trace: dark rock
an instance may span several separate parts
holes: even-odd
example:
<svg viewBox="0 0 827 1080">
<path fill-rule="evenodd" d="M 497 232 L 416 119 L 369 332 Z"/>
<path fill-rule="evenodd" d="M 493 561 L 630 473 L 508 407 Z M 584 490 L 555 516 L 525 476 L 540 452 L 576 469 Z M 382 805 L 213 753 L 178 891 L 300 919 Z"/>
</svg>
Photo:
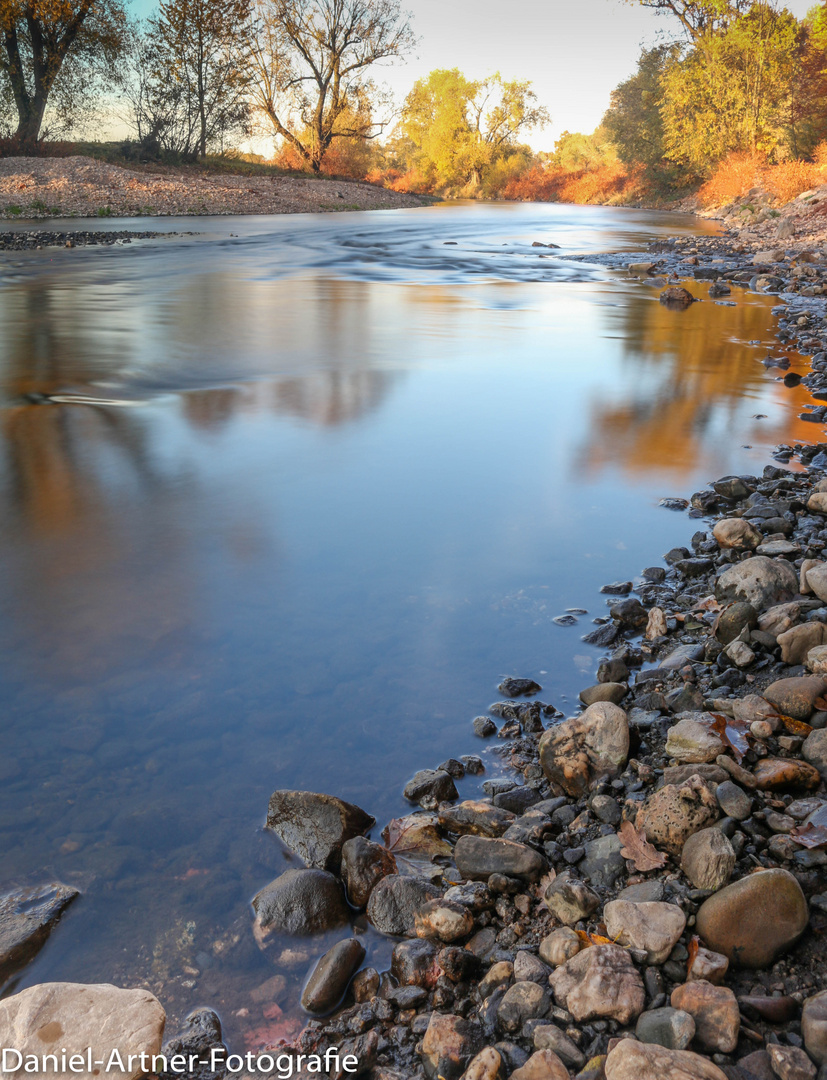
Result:
<svg viewBox="0 0 827 1080">
<path fill-rule="evenodd" d="M 368 901 L 371 892 L 379 880 L 387 875 L 396 873 L 397 869 L 395 858 L 388 849 L 359 835 L 347 841 L 342 848 L 341 872 L 346 888 L 348 899 L 353 906 L 360 909 L 364 908 Z"/>
<path fill-rule="evenodd" d="M 349 912 L 343 890 L 338 880 L 329 872 L 313 869 L 292 869 L 285 872 L 264 888 L 254 897 L 252 903 L 256 916 L 255 935 L 262 943 L 272 931 L 302 936 L 324 932 L 348 922 Z"/>
<path fill-rule="evenodd" d="M 227 1053 L 223 1038 L 220 1017 L 210 1008 L 199 1008 L 190 1013 L 186 1018 L 180 1032 L 164 1045 L 161 1052 L 169 1063 L 173 1057 L 182 1056 L 189 1062 L 192 1057 L 198 1059 L 195 1070 L 187 1069 L 186 1076 L 192 1080 L 215 1080 L 225 1074 L 223 1066 L 218 1071 L 210 1071 L 209 1066 L 211 1060 L 223 1061 Z M 158 1074 L 158 1080 L 174 1080 L 182 1074 L 169 1069 Z"/>
<path fill-rule="evenodd" d="M 305 986 L 301 999 L 302 1007 L 311 1014 L 324 1015 L 332 1011 L 342 1000 L 353 975 L 365 957 L 365 949 L 357 939 L 350 938 L 337 943 L 321 957 L 315 966 Z"/>
<path fill-rule="evenodd" d="M 63 912 L 80 893 L 75 888 L 56 883 L 31 889 L 18 890 L 0 899 L 0 979 L 5 980 L 31 960 L 42 948 Z"/>
<path fill-rule="evenodd" d="M 493 874 L 498 873 L 534 882 L 546 871 L 547 863 L 543 856 L 533 849 L 523 844 L 507 840 L 465 835 L 458 839 L 455 849 L 455 860 L 459 871 L 463 878 L 473 880 L 486 880 Z"/>
<path fill-rule="evenodd" d="M 437 959 L 438 949 L 431 941 L 419 938 L 398 942 L 394 947 L 391 962 L 391 973 L 401 986 L 417 986 L 430 990 L 434 988 L 441 972 Z"/>
<path fill-rule="evenodd" d="M 513 698 L 521 696 L 529 696 L 537 693 L 541 691 L 542 687 L 533 680 L 524 678 L 517 678 L 507 677 L 498 686 L 498 690 L 506 696 Z"/>
<path fill-rule="evenodd" d="M 453 780 L 450 775 L 439 770 L 419 770 L 406 786 L 403 793 L 405 798 L 412 802 L 421 804 L 425 809 L 434 809 L 441 802 L 452 801 L 459 797 Z"/>
<path fill-rule="evenodd" d="M 399 936 L 403 935 L 412 936 L 415 932 L 415 915 L 418 909 L 428 901 L 441 896 L 440 890 L 424 879 L 391 875 L 382 879 L 372 891 L 367 907 L 367 918 L 376 929 L 385 934 Z"/>
<path fill-rule="evenodd" d="M 375 824 L 375 819 L 356 806 L 329 795 L 300 791 L 278 790 L 270 798 L 266 827 L 277 834 L 286 846 L 300 856 L 308 866 L 337 872 L 340 866 L 342 845 L 349 839 L 363 834 Z"/>
</svg>

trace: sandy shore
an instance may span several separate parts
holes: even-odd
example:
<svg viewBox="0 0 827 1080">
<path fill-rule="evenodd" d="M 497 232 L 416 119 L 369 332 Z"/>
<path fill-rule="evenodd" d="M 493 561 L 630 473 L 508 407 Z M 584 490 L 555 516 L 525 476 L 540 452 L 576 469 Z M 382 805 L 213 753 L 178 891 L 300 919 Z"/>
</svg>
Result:
<svg viewBox="0 0 827 1080">
<path fill-rule="evenodd" d="M 0 218 L 12 220 L 58 216 L 98 217 L 149 215 L 217 215 L 297 213 L 400 208 L 426 205 L 430 200 L 413 195 L 402 195 L 363 182 L 284 176 L 201 175 L 165 167 L 128 169 L 81 156 L 62 158 L 35 158 L 13 157 L 0 159 Z"/>
</svg>

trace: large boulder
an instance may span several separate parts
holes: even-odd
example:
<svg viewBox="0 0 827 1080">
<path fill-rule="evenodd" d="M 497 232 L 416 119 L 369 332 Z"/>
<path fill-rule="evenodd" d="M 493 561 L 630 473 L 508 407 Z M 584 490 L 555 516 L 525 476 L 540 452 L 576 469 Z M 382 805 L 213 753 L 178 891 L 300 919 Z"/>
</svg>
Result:
<svg viewBox="0 0 827 1080">
<path fill-rule="evenodd" d="M 792 566 L 783 559 L 774 559 L 764 556 L 756 556 L 742 561 L 726 569 L 717 580 L 715 590 L 717 599 L 722 602 L 733 601 L 748 602 L 760 611 L 774 605 L 791 601 L 798 592 L 798 578 Z"/>
<path fill-rule="evenodd" d="M 670 1050 L 653 1044 L 647 1044 L 624 1038 L 610 1051 L 605 1064 L 605 1080 L 694 1080 L 727 1080 L 726 1074 L 707 1058 L 689 1051 Z"/>
<path fill-rule="evenodd" d="M 383 934 L 402 936 L 414 936 L 416 932 L 416 913 L 426 903 L 441 896 L 441 891 L 425 879 L 396 875 L 385 876 L 374 888 L 367 905 L 367 916 L 372 925 Z"/>
<path fill-rule="evenodd" d="M 553 972 L 549 979 L 556 1001 L 570 1012 L 578 1022 L 599 1018 L 613 1019 L 625 1026 L 637 1018 L 643 1010 L 645 1003 L 645 991 L 643 982 L 627 951 L 617 944 L 593 946 L 584 950 Z"/>
<path fill-rule="evenodd" d="M 679 906 L 663 902 L 646 902 L 638 903 L 622 900 L 616 900 L 605 904 L 604 915 L 608 936 L 620 944 L 646 953 L 647 964 L 658 965 L 664 963 L 678 941 L 686 926 L 686 917 Z"/>
<path fill-rule="evenodd" d="M 308 866 L 338 872 L 340 864 L 342 846 L 350 838 L 364 834 L 375 823 L 375 819 L 357 806 L 330 795 L 302 791 L 278 790 L 270 798 L 266 827 L 275 833 L 289 849 L 297 854 Z"/>
<path fill-rule="evenodd" d="M 774 868 L 753 873 L 727 886 L 703 902 L 696 916 L 696 932 L 709 948 L 727 957 L 731 962 L 747 968 L 766 968 L 795 944 L 806 928 L 808 921 L 807 903 L 797 879 L 786 870 Z"/>
<path fill-rule="evenodd" d="M 315 1015 L 324 1015 L 334 1010 L 342 999 L 353 975 L 365 958 L 365 950 L 361 942 L 354 938 L 349 938 L 337 943 L 321 957 L 315 966 L 306 984 L 301 997 L 301 1005 L 308 1012 Z"/>
<path fill-rule="evenodd" d="M 300 936 L 307 936 L 324 932 L 348 922 L 349 911 L 341 885 L 334 875 L 326 871 L 314 869 L 292 869 L 285 872 L 261 890 L 253 899 L 252 903 L 256 916 L 253 933 L 263 946 L 272 933 L 283 933 Z"/>
<path fill-rule="evenodd" d="M 81 1069 L 71 1074 L 79 1080 L 99 1080 L 99 1074 L 126 1080 L 136 1080 L 148 1071 L 140 1066 L 140 1055 L 156 1056 L 161 1049 L 166 1014 L 159 1001 L 149 991 L 142 989 L 123 989 L 107 984 L 46 983 L 33 986 L 0 1002 L 0 1046 L 18 1051 L 23 1056 L 52 1054 L 66 1047 L 69 1053 L 90 1053 L 93 1064 L 98 1060 L 108 1063 L 115 1049 L 126 1068 L 94 1068 L 91 1072 Z M 1 1074 L 13 1076 L 18 1073 L 9 1071 Z"/>
<path fill-rule="evenodd" d="M 499 874 L 534 882 L 545 872 L 547 865 L 545 858 L 534 849 L 516 841 L 463 834 L 458 840 L 454 850 L 454 856 L 459 873 L 466 880 L 486 880 L 493 874 Z"/>
<path fill-rule="evenodd" d="M 539 747 L 540 763 L 547 778 L 552 782 L 560 785 L 568 795 L 578 798 L 586 794 L 593 785 L 604 779 L 617 777 L 627 762 L 629 750 L 629 727 L 626 713 L 618 706 L 609 702 L 598 702 L 588 707 L 583 713 L 547 730 L 541 739 Z"/>
<path fill-rule="evenodd" d="M 4 981 L 31 960 L 42 947 L 65 909 L 79 894 L 78 889 L 60 884 L 51 884 L 37 888 L 17 890 L 0 899 L 0 981 Z"/>
<path fill-rule="evenodd" d="M 635 821 L 636 827 L 645 831 L 647 839 L 656 846 L 675 855 L 679 855 L 688 837 L 713 823 L 720 816 L 717 800 L 700 776 L 694 774 L 681 784 L 667 784 L 652 794 L 638 811 Z"/>
</svg>

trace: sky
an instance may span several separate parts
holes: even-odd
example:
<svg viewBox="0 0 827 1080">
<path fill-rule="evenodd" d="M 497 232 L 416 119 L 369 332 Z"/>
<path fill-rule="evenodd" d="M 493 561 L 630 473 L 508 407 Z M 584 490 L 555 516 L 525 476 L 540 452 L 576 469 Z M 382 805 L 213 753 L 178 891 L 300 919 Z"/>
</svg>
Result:
<svg viewBox="0 0 827 1080">
<path fill-rule="evenodd" d="M 499 70 L 505 79 L 531 79 L 540 102 L 551 112 L 551 126 L 526 138 L 535 150 L 550 150 L 562 131 L 593 132 L 608 106 L 611 89 L 634 72 L 641 48 L 676 36 L 676 21 L 627 0 L 473 0 L 402 0 L 420 43 L 406 61 L 375 69 L 376 79 L 388 83 L 400 105 L 415 80 L 435 69 L 458 67 L 468 78 L 480 78 Z M 801 19 L 816 0 L 788 0 L 785 7 Z M 152 0 L 134 0 L 136 12 L 148 15 L 154 6 Z"/>
</svg>

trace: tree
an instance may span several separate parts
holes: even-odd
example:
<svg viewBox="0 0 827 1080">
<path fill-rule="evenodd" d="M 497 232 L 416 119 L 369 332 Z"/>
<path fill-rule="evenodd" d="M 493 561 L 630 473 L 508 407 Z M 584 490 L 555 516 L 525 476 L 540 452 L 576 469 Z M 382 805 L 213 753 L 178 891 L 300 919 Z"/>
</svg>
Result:
<svg viewBox="0 0 827 1080">
<path fill-rule="evenodd" d="M 415 38 L 398 0 L 258 0 L 257 25 L 250 53 L 255 74 L 253 103 L 275 133 L 296 150 L 313 172 L 319 174 L 326 154 L 336 139 L 376 139 L 386 125 L 374 119 L 375 108 L 383 102 L 368 70 L 378 63 L 403 56 L 414 46 Z"/>
<path fill-rule="evenodd" d="M 205 157 L 209 146 L 222 142 L 227 133 L 244 127 L 248 112 L 246 97 L 249 85 L 249 29 L 252 0 L 162 0 L 157 18 L 150 20 L 145 33 L 138 43 L 133 105 L 139 138 L 144 141 L 157 140 L 165 149 L 187 156 Z"/>
<path fill-rule="evenodd" d="M 47 106 L 54 92 L 61 93 L 63 113 L 71 113 L 73 105 L 95 80 L 103 79 L 111 86 L 118 78 L 116 63 L 123 46 L 127 23 L 125 10 L 121 0 L 0 0 L 0 71 L 12 94 L 17 116 L 16 138 L 22 147 L 31 147 L 39 138 Z"/>
<path fill-rule="evenodd" d="M 796 67 L 799 41 L 799 24 L 787 10 L 780 11 L 760 1 L 731 23 L 724 32 L 706 36 L 702 47 L 692 49 L 687 55 L 668 64 L 662 79 L 664 95 L 662 109 L 665 148 L 669 157 L 694 169 L 698 175 L 705 175 L 724 155 L 736 151 L 772 155 L 785 140 L 790 88 Z"/>
<path fill-rule="evenodd" d="M 676 18 L 688 38 L 697 43 L 706 37 L 726 30 L 732 21 L 751 6 L 752 0 L 627 0 L 639 5 Z"/>
<path fill-rule="evenodd" d="M 679 47 L 675 45 L 664 45 L 641 52 L 637 72 L 612 90 L 609 110 L 605 113 L 602 123 L 607 135 L 615 146 L 620 160 L 627 164 L 642 164 L 650 167 L 658 165 L 665 156 L 663 125 L 661 111 L 663 92 L 661 82 L 666 66 L 679 57 Z"/>
<path fill-rule="evenodd" d="M 406 99 L 402 112 L 401 129 L 413 147 L 420 170 L 431 175 L 436 186 L 470 183 L 479 187 L 491 165 L 518 147 L 517 136 L 549 122 L 548 110 L 538 104 L 530 82 L 521 80 L 505 81 L 498 73 L 482 81 L 469 80 L 457 69 L 440 69 L 417 81 Z"/>
</svg>

